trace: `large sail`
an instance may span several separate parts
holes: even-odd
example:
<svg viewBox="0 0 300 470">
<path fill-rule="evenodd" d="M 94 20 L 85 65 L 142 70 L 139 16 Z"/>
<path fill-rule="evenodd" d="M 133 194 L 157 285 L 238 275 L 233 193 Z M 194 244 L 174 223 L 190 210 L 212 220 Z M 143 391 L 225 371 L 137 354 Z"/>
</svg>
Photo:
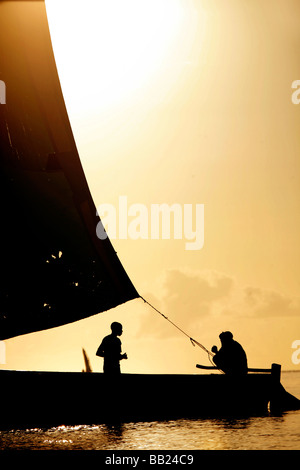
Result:
<svg viewBox="0 0 300 470">
<path fill-rule="evenodd" d="M 1 252 L 0 275 L 0 340 L 31 332 L 50 328 L 78 320 L 109 309 L 137 297 L 137 292 L 121 264 L 109 240 L 99 240 L 96 235 L 96 226 L 99 220 L 83 171 L 70 125 L 61 90 L 52 48 L 44 1 L 0 1 L 0 81 L 1 85 L 0 124 L 0 154 L 1 166 L 0 183 L 1 207 L 0 248 Z"/>
</svg>

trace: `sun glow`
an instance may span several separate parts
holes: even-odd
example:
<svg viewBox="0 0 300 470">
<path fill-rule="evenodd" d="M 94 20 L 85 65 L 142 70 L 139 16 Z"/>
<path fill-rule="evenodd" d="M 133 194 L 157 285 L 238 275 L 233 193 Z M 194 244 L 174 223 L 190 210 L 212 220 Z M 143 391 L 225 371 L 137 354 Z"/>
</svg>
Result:
<svg viewBox="0 0 300 470">
<path fill-rule="evenodd" d="M 94 102 L 103 109 L 129 99 L 135 93 L 143 92 L 143 88 L 153 80 L 165 67 L 170 66 L 170 61 L 176 61 L 176 53 L 180 53 L 179 34 L 182 30 L 184 19 L 184 11 L 180 0 L 153 0 L 149 1 L 131 0 L 87 0 L 83 1 L 71 0 L 47 0 L 46 4 L 49 23 L 56 60 L 66 101 L 69 106 L 75 96 L 77 110 L 84 107 L 88 100 L 90 109 Z"/>
</svg>

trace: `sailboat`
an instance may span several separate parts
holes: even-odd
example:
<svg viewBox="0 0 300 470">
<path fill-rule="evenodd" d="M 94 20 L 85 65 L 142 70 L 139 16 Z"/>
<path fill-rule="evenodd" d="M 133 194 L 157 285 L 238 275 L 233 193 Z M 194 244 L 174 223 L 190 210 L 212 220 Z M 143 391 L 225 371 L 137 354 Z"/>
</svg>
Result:
<svg viewBox="0 0 300 470">
<path fill-rule="evenodd" d="M 0 340 L 60 326 L 103 312 L 140 297 L 119 259 L 109 239 L 100 240 L 96 235 L 96 227 L 100 222 L 83 170 L 66 109 L 54 58 L 44 1 L 0 1 L 0 81 L 5 84 L 5 98 L 0 105 L 1 211 Z M 112 383 L 101 373 L 88 373 L 0 370 L 1 402 L 0 427 L 57 425 L 61 424 L 106 422 L 112 420 L 158 419 L 268 412 L 268 404 L 282 408 L 283 400 L 278 400 L 280 385 L 280 374 L 278 365 L 265 371 L 254 370 L 242 379 L 234 379 L 222 374 L 122 374 L 116 383 Z"/>
</svg>

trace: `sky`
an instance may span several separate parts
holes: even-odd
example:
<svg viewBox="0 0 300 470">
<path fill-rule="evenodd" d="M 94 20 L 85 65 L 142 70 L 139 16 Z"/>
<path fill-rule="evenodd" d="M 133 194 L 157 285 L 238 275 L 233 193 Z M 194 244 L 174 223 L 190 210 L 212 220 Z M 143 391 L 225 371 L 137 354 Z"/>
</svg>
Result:
<svg viewBox="0 0 300 470">
<path fill-rule="evenodd" d="M 187 250 L 184 234 L 177 240 L 171 231 L 169 239 L 153 239 L 148 225 L 148 237 L 118 236 L 112 242 L 123 265 L 139 293 L 177 325 L 207 348 L 218 345 L 220 331 L 230 330 L 247 352 L 249 367 L 269 367 L 274 362 L 282 364 L 283 369 L 299 370 L 300 356 L 296 354 L 300 344 L 300 250 L 299 245 L 300 223 L 300 105 L 293 97 L 292 83 L 300 79 L 300 3 L 296 0 L 226 0 L 112 0 L 108 1 L 47 0 L 46 5 L 55 56 L 66 105 L 81 160 L 96 207 L 109 203 L 118 211 L 121 196 L 133 210 L 128 216 L 128 225 L 133 219 L 134 208 L 143 207 L 149 214 L 154 204 L 177 204 L 183 209 L 187 204 L 193 211 L 193 226 L 195 231 L 197 205 L 204 207 L 203 228 L 204 242 L 200 249 Z M 112 320 L 123 323 L 122 347 L 129 359 L 121 364 L 123 373 L 197 373 L 196 364 L 210 365 L 208 355 L 139 298 L 109 311 L 70 325 L 5 340 L 6 363 L 0 366 L 7 369 L 81 371 L 84 367 L 82 348 L 87 352 L 93 371 L 102 371 L 102 359 L 94 356 L 100 341 L 109 332 Z"/>
</svg>

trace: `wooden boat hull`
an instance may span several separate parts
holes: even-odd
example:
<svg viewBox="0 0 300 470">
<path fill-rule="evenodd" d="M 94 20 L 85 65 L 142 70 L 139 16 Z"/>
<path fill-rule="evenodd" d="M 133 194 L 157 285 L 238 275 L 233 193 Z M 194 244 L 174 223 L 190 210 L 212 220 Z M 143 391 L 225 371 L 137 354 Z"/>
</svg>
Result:
<svg viewBox="0 0 300 470">
<path fill-rule="evenodd" d="M 276 388 L 280 383 L 270 374 L 249 374 L 242 378 L 236 379 L 220 374 L 170 375 L 158 374 L 123 374 L 117 379 L 111 380 L 101 373 L 44 372 L 12 371 L 1 370 L 0 375 L 2 406 L 0 422 L 1 428 L 30 427 L 34 426 L 44 427 L 67 424 L 93 424 L 114 421 L 160 420 L 164 419 L 234 416 L 264 414 L 268 412 L 268 407 Z"/>
</svg>

